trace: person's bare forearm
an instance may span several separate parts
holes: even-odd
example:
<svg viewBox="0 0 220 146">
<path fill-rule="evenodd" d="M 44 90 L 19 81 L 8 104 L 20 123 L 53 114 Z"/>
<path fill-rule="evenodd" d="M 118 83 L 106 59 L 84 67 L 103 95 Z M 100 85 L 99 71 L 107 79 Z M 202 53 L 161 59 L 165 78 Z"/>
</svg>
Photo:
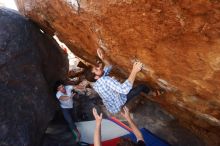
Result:
<svg viewBox="0 0 220 146">
<path fill-rule="evenodd" d="M 133 70 L 132 70 L 128 78 L 128 81 L 133 85 L 134 82 L 136 77 L 137 72 Z"/>
<path fill-rule="evenodd" d="M 99 48 L 98 50 L 97 48 L 97 52 L 98 56 L 102 61 L 103 63 L 104 61 L 105 66 L 110 66 L 111 65 L 109 59 L 110 58 L 108 58 L 104 55 L 103 50 Z"/>
<path fill-rule="evenodd" d="M 135 135 L 137 139 L 137 140 L 141 140 L 144 141 L 143 137 L 140 131 L 132 119 L 131 120 L 129 109 L 125 106 L 124 105 L 123 110 L 121 113 L 122 116 L 127 120 L 130 127 Z"/>
<path fill-rule="evenodd" d="M 93 116 L 94 116 L 96 121 L 96 125 L 94 135 L 94 146 L 101 146 L 101 128 L 102 116 L 102 112 L 99 116 L 96 109 L 94 107 L 93 109 Z"/>
<path fill-rule="evenodd" d="M 94 146 L 101 146 L 101 123 L 96 123 L 95 131 L 94 136 Z"/>
<path fill-rule="evenodd" d="M 136 62 L 133 64 L 133 68 L 131 72 L 129 78 L 128 76 L 128 80 L 133 86 L 134 81 L 136 77 L 136 75 L 141 69 L 143 64 L 140 62 Z"/>
<path fill-rule="evenodd" d="M 111 64 L 108 58 L 105 57 L 105 58 L 101 60 L 104 62 L 105 66 L 110 66 Z"/>
<path fill-rule="evenodd" d="M 131 118 L 128 118 L 127 120 L 128 122 L 130 127 L 138 140 L 142 140 L 143 139 L 142 135 L 140 131 L 134 122 Z"/>
<path fill-rule="evenodd" d="M 70 97 L 68 96 L 61 96 L 59 99 L 63 101 L 69 100 Z"/>
</svg>

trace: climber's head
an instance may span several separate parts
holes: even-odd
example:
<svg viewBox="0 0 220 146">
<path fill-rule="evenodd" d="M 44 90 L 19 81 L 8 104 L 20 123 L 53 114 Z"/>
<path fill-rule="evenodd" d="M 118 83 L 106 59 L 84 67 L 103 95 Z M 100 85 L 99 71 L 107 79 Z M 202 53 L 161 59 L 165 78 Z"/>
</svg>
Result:
<svg viewBox="0 0 220 146">
<path fill-rule="evenodd" d="M 104 72 L 102 67 L 98 66 L 89 66 L 86 70 L 85 72 L 85 76 L 87 80 L 91 82 L 95 82 L 97 80 L 102 76 Z"/>
</svg>

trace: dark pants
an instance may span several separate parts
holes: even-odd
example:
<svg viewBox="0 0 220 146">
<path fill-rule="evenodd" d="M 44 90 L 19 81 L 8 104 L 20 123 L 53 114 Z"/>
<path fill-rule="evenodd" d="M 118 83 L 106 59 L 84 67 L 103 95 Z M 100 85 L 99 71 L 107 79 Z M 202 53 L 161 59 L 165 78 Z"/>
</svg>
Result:
<svg viewBox="0 0 220 146">
<path fill-rule="evenodd" d="M 72 115 L 73 109 L 71 108 L 62 108 L 61 107 L 64 118 L 68 124 L 68 125 L 71 130 L 76 129 L 76 126 L 73 119 Z"/>
<path fill-rule="evenodd" d="M 128 102 L 132 99 L 137 96 L 142 92 L 148 94 L 150 91 L 150 89 L 147 85 L 141 84 L 137 86 L 131 89 L 131 90 L 127 95 L 127 102 Z"/>
</svg>

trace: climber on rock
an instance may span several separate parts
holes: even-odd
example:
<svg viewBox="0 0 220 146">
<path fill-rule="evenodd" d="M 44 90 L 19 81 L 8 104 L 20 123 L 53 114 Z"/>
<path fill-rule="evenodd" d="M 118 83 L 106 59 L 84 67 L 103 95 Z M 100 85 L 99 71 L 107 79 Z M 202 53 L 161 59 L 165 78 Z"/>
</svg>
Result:
<svg viewBox="0 0 220 146">
<path fill-rule="evenodd" d="M 146 85 L 142 84 L 132 88 L 136 75 L 139 71 L 141 71 L 143 64 L 140 62 L 136 62 L 133 64 L 133 68 L 129 76 L 125 82 L 121 83 L 115 79 L 109 76 L 108 76 L 112 68 L 112 65 L 110 64 L 108 59 L 104 55 L 102 50 L 101 49 L 97 49 L 97 53 L 99 57 L 105 65 L 105 67 L 104 68 L 99 66 L 90 66 L 90 68 L 85 74 L 87 80 L 91 82 L 94 82 L 93 86 L 94 90 L 98 93 L 102 100 L 105 106 L 110 113 L 116 113 L 120 112 L 121 108 L 129 101 L 140 94 L 142 92 L 146 93 L 147 95 L 150 91 L 150 88 Z"/>
<path fill-rule="evenodd" d="M 72 85 L 66 85 L 65 87 L 62 81 L 57 81 L 55 84 L 54 88 L 56 92 L 56 96 L 60 103 L 61 108 L 64 118 L 68 124 L 68 125 L 70 129 L 73 134 L 74 138 L 76 141 L 77 143 L 80 139 L 80 134 L 74 122 L 74 120 L 72 116 L 73 110 L 73 98 L 76 94 L 76 92 L 74 90 Z"/>
</svg>

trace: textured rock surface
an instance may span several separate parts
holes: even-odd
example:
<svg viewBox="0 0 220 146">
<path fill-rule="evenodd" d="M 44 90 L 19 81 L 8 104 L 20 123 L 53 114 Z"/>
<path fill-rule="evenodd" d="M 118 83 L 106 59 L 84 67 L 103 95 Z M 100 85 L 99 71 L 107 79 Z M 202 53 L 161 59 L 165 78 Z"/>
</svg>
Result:
<svg viewBox="0 0 220 146">
<path fill-rule="evenodd" d="M 0 86 L 0 141 L 0 146 L 39 146 L 44 132 L 49 122 L 53 118 L 55 107 L 55 103 L 50 90 L 49 90 L 54 81 L 63 77 L 66 72 L 67 67 L 67 63 L 59 47 L 53 39 L 40 32 L 39 28 L 19 14 L 17 12 L 0 8 L 0 13 Z"/>
<path fill-rule="evenodd" d="M 179 119 L 180 123 L 187 127 L 207 142 L 208 145 L 220 145 L 219 135 L 220 127 L 220 2 L 217 0 L 201 0 L 197 1 L 187 0 L 182 1 L 176 0 L 80 0 L 78 4 L 73 0 L 17 0 L 19 11 L 40 25 L 44 31 L 50 34 L 56 34 L 63 42 L 67 44 L 76 55 L 93 63 L 97 47 L 102 47 L 115 64 L 117 68 L 117 75 L 121 74 L 128 75 L 132 61 L 136 59 L 141 61 L 145 64 L 145 68 L 138 76 L 138 80 L 151 82 L 154 87 L 159 86 L 165 88 L 169 93 L 163 98 L 154 99 L 158 102 L 167 110 Z"/>
</svg>

